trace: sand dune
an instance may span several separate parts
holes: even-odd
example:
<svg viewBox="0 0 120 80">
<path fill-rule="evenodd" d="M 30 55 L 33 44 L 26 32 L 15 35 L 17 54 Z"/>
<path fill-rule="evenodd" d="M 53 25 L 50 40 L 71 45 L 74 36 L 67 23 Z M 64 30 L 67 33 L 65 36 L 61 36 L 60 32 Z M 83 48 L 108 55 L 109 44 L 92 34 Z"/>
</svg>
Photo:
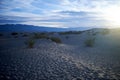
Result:
<svg viewBox="0 0 120 80">
<path fill-rule="evenodd" d="M 27 37 L 19 37 L 20 35 L 16 38 L 12 36 L 8 37 L 1 37 L 0 40 L 1 41 L 0 46 L 0 79 L 23 80 L 107 80 L 114 79 L 119 80 L 120 78 L 120 58 L 119 49 L 120 45 L 119 41 L 120 39 L 119 34 L 120 34 L 119 30 L 108 30 L 110 31 L 105 33 L 103 29 L 92 29 L 86 31 L 79 34 L 66 34 L 62 35 L 58 33 L 51 34 L 49 33 L 45 33 L 49 35 L 47 36 L 52 36 L 57 37 L 61 39 L 62 43 L 56 43 L 54 42 L 50 39 L 35 39 L 35 44 L 33 48 L 27 48 L 24 42 L 29 39 L 30 36 L 31 38 L 31 34 Z M 85 45 L 85 41 L 89 39 L 90 38 L 95 38 L 95 40 L 94 45 L 90 47 Z"/>
</svg>

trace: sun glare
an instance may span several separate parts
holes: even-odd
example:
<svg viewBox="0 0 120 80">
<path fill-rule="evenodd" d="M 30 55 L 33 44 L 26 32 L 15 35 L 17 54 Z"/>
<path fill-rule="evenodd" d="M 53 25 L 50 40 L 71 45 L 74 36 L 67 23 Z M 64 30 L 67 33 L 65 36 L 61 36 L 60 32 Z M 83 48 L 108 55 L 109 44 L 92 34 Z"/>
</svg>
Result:
<svg viewBox="0 0 120 80">
<path fill-rule="evenodd" d="M 108 21 L 108 25 L 115 27 L 120 27 L 120 7 L 112 7 L 110 8 L 109 8 L 105 10 L 104 9 L 103 15 L 104 19 Z"/>
</svg>

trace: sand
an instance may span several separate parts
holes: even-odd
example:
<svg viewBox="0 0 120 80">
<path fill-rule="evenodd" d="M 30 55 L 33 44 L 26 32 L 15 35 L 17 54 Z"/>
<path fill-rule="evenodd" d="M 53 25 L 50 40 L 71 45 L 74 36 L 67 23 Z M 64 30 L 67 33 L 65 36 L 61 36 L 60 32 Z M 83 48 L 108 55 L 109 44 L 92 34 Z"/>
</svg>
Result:
<svg viewBox="0 0 120 80">
<path fill-rule="evenodd" d="M 120 79 L 120 61 L 119 56 L 120 58 L 119 52 L 113 49 L 112 44 L 107 43 L 104 39 L 108 39 L 108 37 L 112 34 L 106 35 L 102 35 L 100 34 L 96 35 L 96 42 L 94 46 L 95 47 L 87 47 L 84 45 L 84 41 L 89 37 L 87 31 L 81 34 L 72 34 L 62 35 L 56 34 L 52 35 L 55 36 L 59 37 L 62 41 L 62 43 L 57 43 L 53 42 L 49 39 L 37 39 L 35 44 L 33 48 L 27 48 L 25 44 L 23 43 L 29 38 L 24 38 L 20 37 L 16 38 L 8 38 L 0 39 L 0 80 L 6 79 L 9 80 L 105 80 L 116 79 L 116 80 Z M 70 36 L 67 40 L 65 36 Z M 104 47 L 103 48 L 103 44 L 101 44 L 101 41 L 103 42 L 104 43 Z M 101 38 L 101 40 L 102 41 L 98 40 Z"/>
</svg>

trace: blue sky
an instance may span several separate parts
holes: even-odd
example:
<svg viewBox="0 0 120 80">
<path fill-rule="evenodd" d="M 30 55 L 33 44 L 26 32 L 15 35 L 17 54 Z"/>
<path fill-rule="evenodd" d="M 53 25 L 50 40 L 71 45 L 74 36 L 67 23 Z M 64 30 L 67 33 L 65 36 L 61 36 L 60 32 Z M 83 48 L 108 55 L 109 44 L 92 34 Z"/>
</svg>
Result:
<svg viewBox="0 0 120 80">
<path fill-rule="evenodd" d="M 120 14 L 120 0 L 0 0 L 0 24 L 20 24 L 35 25 L 39 26 L 56 27 L 120 27 Z"/>
</svg>

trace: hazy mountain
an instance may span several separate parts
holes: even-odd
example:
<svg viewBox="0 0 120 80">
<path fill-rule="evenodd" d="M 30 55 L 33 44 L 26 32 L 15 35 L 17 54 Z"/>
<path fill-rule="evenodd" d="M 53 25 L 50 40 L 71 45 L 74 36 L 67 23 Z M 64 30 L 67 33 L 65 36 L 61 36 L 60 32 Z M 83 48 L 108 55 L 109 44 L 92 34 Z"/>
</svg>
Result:
<svg viewBox="0 0 120 80">
<path fill-rule="evenodd" d="M 0 32 L 40 32 L 47 31 L 45 32 L 57 31 L 55 32 L 64 31 L 71 31 L 76 30 L 74 31 L 79 30 L 86 30 L 91 28 L 78 27 L 80 28 L 57 28 L 51 27 L 37 26 L 29 25 L 15 24 L 6 24 L 4 25 L 0 25 Z"/>
</svg>

